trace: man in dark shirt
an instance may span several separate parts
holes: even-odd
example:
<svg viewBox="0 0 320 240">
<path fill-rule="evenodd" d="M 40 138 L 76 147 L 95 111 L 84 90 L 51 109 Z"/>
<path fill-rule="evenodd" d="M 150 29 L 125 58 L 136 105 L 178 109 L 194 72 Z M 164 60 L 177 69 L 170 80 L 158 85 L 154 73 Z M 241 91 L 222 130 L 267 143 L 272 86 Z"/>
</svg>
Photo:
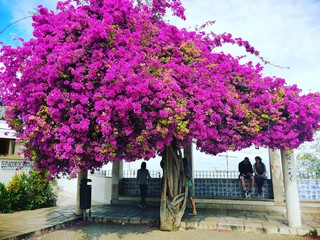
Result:
<svg viewBox="0 0 320 240">
<path fill-rule="evenodd" d="M 240 172 L 239 177 L 243 191 L 245 197 L 248 198 L 250 197 L 253 189 L 254 183 L 253 170 L 252 165 L 248 157 L 245 157 L 243 161 L 240 162 L 238 166 L 239 172 Z M 249 188 L 249 190 L 247 191 L 245 183 L 245 179 L 249 179 L 250 183 Z"/>
</svg>

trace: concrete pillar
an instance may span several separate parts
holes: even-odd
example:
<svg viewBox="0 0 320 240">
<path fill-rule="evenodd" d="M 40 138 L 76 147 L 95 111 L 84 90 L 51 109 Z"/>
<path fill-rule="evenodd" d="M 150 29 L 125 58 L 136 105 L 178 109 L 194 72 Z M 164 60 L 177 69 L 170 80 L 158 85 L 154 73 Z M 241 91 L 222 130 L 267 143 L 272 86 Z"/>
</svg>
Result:
<svg viewBox="0 0 320 240">
<path fill-rule="evenodd" d="M 276 206 L 283 206 L 284 204 L 284 196 L 283 185 L 281 168 L 281 164 L 280 151 L 278 150 L 273 150 L 269 149 L 269 156 L 270 168 L 270 172 L 272 183 L 274 199 L 274 202 Z"/>
<path fill-rule="evenodd" d="M 113 200 L 118 200 L 119 192 L 119 186 L 121 179 L 122 181 L 123 175 L 123 161 L 118 161 L 120 162 L 113 162 L 112 165 L 112 178 L 111 201 L 111 205 Z"/>
<path fill-rule="evenodd" d="M 293 151 L 289 150 L 281 150 L 282 167 L 283 171 L 284 181 L 285 196 L 286 208 L 288 224 L 289 227 L 297 227 L 295 228 L 301 227 L 301 214 L 299 198 L 298 192 L 296 172 L 296 168 Z"/>
<path fill-rule="evenodd" d="M 194 178 L 194 166 L 193 155 L 193 151 L 192 146 L 193 148 L 192 142 L 191 144 L 185 147 L 184 148 L 183 157 L 187 157 L 189 160 L 190 161 L 189 164 L 191 168 L 192 174 L 192 178 Z"/>
<path fill-rule="evenodd" d="M 76 215 L 82 215 L 82 209 L 80 207 L 80 183 L 82 179 L 86 179 L 88 176 L 87 170 L 85 173 L 80 173 L 79 171 L 77 178 L 77 188 L 76 195 L 77 193 L 76 198 Z"/>
<path fill-rule="evenodd" d="M 192 177 L 193 189 L 195 189 L 195 184 L 194 177 L 195 179 L 194 172 L 194 167 L 193 150 L 193 145 L 191 142 L 191 144 L 183 148 L 184 152 L 183 155 L 189 159 L 189 166 L 191 167 Z"/>
</svg>

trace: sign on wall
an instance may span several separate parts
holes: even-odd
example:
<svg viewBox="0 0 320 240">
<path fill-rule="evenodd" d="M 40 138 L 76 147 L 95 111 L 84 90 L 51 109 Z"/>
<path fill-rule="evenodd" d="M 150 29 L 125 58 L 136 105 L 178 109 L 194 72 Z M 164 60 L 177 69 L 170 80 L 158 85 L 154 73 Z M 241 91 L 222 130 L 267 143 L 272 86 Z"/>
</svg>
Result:
<svg viewBox="0 0 320 240">
<path fill-rule="evenodd" d="M 1 170 L 30 170 L 33 163 L 29 161 L 21 160 L 1 160 Z"/>
</svg>

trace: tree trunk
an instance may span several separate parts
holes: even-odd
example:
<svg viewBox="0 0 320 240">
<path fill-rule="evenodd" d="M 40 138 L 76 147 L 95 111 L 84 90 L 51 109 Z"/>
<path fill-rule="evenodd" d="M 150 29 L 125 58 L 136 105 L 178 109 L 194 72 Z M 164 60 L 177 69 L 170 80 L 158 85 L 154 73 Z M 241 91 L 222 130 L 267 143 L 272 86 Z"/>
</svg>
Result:
<svg viewBox="0 0 320 240">
<path fill-rule="evenodd" d="M 173 145 L 166 147 L 163 152 L 162 156 L 163 178 L 162 192 L 161 196 L 160 215 L 160 229 L 168 231 L 173 230 L 179 228 L 181 224 L 181 220 L 184 213 L 186 207 L 187 193 L 187 188 L 184 173 L 182 162 L 182 155 L 180 150 Z"/>
</svg>

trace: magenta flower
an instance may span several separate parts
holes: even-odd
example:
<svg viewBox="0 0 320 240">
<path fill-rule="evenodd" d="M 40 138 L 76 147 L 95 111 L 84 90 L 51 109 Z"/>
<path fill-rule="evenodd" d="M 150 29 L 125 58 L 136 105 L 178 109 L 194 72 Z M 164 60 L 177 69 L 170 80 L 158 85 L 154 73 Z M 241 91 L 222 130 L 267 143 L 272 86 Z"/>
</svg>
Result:
<svg viewBox="0 0 320 240">
<path fill-rule="evenodd" d="M 58 2 L 56 13 L 39 6 L 38 14 L 33 16 L 34 38 L 18 47 L 1 46 L 0 60 L 4 65 L 0 75 L 1 97 L 6 108 L 5 116 L 8 123 L 15 131 L 25 146 L 24 157 L 35 161 L 35 168 L 50 170 L 51 177 L 60 172 L 66 172 L 74 176 L 79 170 L 100 168 L 107 161 L 150 159 L 159 154 L 174 141 L 180 147 L 195 141 L 199 150 L 211 154 L 216 154 L 230 149 L 239 150 L 252 145 L 283 149 L 298 147 L 303 141 L 310 141 L 319 125 L 320 113 L 320 94 L 303 95 L 297 86 L 287 86 L 284 79 L 273 77 L 262 76 L 262 65 L 241 64 L 240 59 L 216 50 L 220 45 L 234 44 L 244 48 L 248 52 L 258 57 L 259 53 L 246 41 L 240 38 L 233 38 L 231 34 L 206 34 L 200 29 L 213 23 L 209 21 L 196 31 L 181 30 L 161 20 L 168 8 L 177 16 L 184 19 L 184 9 L 179 0 L 155 0 L 151 9 L 146 6 L 134 6 L 131 0 L 89 0 L 87 6 L 78 1 Z"/>
</svg>

